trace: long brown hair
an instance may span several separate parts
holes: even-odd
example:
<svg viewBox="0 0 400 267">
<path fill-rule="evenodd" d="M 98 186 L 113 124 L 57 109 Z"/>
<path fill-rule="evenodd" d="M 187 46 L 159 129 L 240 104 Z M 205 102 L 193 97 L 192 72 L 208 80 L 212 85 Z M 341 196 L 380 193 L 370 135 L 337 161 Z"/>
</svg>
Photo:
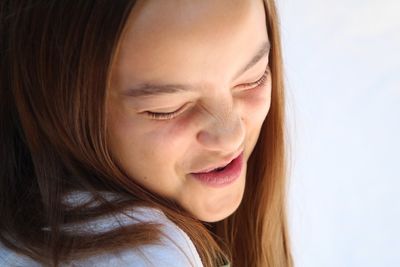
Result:
<svg viewBox="0 0 400 267">
<path fill-rule="evenodd" d="M 187 233 L 195 245 L 204 265 L 209 267 L 221 264 L 222 256 L 228 258 L 234 266 L 293 266 L 290 250 L 286 212 L 286 149 L 284 113 L 285 108 L 281 49 L 278 20 L 274 0 L 265 0 L 266 22 L 271 43 L 270 63 L 272 79 L 272 95 L 270 111 L 262 127 L 259 139 L 248 163 L 245 191 L 242 202 L 236 212 L 224 220 L 214 223 L 203 223 L 186 212 L 179 204 L 150 192 L 129 178 L 113 159 L 107 145 L 106 92 L 109 85 L 110 71 L 127 18 L 135 3 L 131 0 L 87 0 L 67 1 L 3 0 L 0 4 L 0 167 L 0 240 L 6 247 L 26 255 L 47 266 L 57 266 L 60 262 L 87 257 L 102 251 L 112 251 L 153 243 L 159 239 L 161 233 L 156 224 L 134 224 L 103 233 L 93 233 L 89 235 L 76 235 L 61 230 L 62 226 L 68 223 L 85 222 L 106 214 L 113 215 L 129 207 L 146 206 L 157 208 Z M 98 205 L 83 204 L 72 208 L 65 205 L 62 200 L 66 194 L 76 190 L 90 192 Z M 117 193 L 118 197 L 111 200 L 104 198 L 100 192 Z"/>
</svg>

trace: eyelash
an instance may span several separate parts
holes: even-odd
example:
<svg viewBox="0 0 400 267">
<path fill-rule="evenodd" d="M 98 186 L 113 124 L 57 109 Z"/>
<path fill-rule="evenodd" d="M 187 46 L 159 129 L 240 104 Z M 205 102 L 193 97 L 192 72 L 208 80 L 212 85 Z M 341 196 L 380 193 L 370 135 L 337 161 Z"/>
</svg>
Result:
<svg viewBox="0 0 400 267">
<path fill-rule="evenodd" d="M 144 112 L 152 119 L 161 120 L 167 120 L 172 119 L 178 115 L 183 109 L 183 107 L 173 112 L 167 113 L 159 113 L 148 111 Z M 238 87 L 242 88 L 252 89 L 264 86 L 266 82 L 270 72 L 270 70 L 268 66 L 262 77 L 256 81 L 254 82 L 243 84 Z"/>
</svg>

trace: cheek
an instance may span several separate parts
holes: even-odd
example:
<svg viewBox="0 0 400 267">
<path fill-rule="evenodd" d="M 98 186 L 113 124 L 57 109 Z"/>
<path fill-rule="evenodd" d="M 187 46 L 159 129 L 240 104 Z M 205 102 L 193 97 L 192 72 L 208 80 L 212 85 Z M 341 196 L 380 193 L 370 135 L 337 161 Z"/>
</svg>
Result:
<svg viewBox="0 0 400 267">
<path fill-rule="evenodd" d="M 192 116 L 190 114 L 186 114 L 171 121 L 149 121 L 152 125 L 148 127 L 148 130 L 143 133 L 143 137 L 147 140 L 147 143 L 151 143 L 158 147 L 159 151 L 164 151 L 167 153 L 177 153 L 177 151 L 182 151 L 192 142 L 193 132 Z"/>
<path fill-rule="evenodd" d="M 131 114 L 122 110 L 115 110 L 110 114 L 109 129 L 109 141 L 112 152 L 125 169 L 127 168 L 136 174 L 141 173 L 141 170 L 146 170 L 149 165 L 153 166 L 158 165 L 160 169 L 167 169 L 172 167 L 179 158 L 179 154 L 184 151 L 185 146 L 190 142 L 190 119 L 184 117 L 173 122 L 161 121 L 152 121 L 144 117 Z"/>
<path fill-rule="evenodd" d="M 243 113 L 245 117 L 254 128 L 257 124 L 260 128 L 267 115 L 270 107 L 271 99 L 271 84 L 267 83 L 265 86 L 255 89 L 243 97 L 242 101 L 244 109 Z"/>
<path fill-rule="evenodd" d="M 263 124 L 268 114 L 270 106 L 271 98 L 271 85 L 266 85 L 265 87 L 257 89 L 258 91 L 252 94 L 247 96 L 245 100 L 243 106 L 244 121 L 248 130 L 247 137 L 247 158 L 249 157 L 253 150 L 257 142 Z"/>
</svg>

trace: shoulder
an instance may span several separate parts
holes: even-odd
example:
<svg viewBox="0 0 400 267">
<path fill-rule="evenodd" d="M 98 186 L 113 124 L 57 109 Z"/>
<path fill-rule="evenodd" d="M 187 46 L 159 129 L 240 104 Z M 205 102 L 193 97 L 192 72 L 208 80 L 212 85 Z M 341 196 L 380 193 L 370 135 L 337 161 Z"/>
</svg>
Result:
<svg viewBox="0 0 400 267">
<path fill-rule="evenodd" d="M 23 255 L 21 255 L 10 250 L 6 247 L 0 242 L 0 266 L 24 267 L 40 267 L 42 266 L 28 257 Z"/>
<path fill-rule="evenodd" d="M 146 207 L 135 207 L 114 216 L 110 216 L 98 219 L 82 225 L 68 225 L 62 228 L 65 231 L 72 231 L 75 233 L 97 233 L 111 230 L 122 225 L 128 225 L 143 222 L 156 223 L 161 225 L 162 236 L 160 242 L 156 244 L 146 245 L 130 249 L 109 253 L 104 253 L 82 260 L 78 260 L 62 264 L 60 266 L 93 267 L 119 266 L 132 267 L 150 267 L 154 266 L 177 267 L 186 267 L 190 266 L 199 267 L 203 266 L 198 253 L 193 243 L 187 234 L 174 223 L 166 217 L 164 213 L 158 209 Z M 0 266 L 6 263 L 6 266 L 42 266 L 22 255 L 17 254 L 1 246 L 0 242 Z"/>
<path fill-rule="evenodd" d="M 121 266 L 150 267 L 154 266 L 177 267 L 186 267 L 190 266 L 199 267 L 203 266 L 197 251 L 193 243 L 186 233 L 170 220 L 159 210 L 153 208 L 139 207 L 130 210 L 124 214 L 119 215 L 117 219 L 119 224 L 128 224 L 140 222 L 147 222 L 158 223 L 161 225 L 162 237 L 160 243 L 140 246 L 139 248 L 129 249 L 124 250 L 117 253 L 107 253 L 71 263 L 74 266 L 97 266 L 101 267 L 110 266 Z M 104 219 L 102 221 L 98 221 L 90 228 L 99 231 L 109 230 L 116 224 L 113 219 Z"/>
</svg>

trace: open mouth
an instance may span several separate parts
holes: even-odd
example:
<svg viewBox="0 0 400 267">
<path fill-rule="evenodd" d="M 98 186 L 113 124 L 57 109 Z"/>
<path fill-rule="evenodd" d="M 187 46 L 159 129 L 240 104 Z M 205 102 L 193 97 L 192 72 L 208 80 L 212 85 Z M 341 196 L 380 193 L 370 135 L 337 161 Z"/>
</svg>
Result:
<svg viewBox="0 0 400 267">
<path fill-rule="evenodd" d="M 208 172 L 196 173 L 192 173 L 192 177 L 200 181 L 205 184 L 215 187 L 219 187 L 227 185 L 239 178 L 242 170 L 243 160 L 243 151 L 237 158 L 233 159 L 230 163 L 225 166 L 217 168 Z"/>
<path fill-rule="evenodd" d="M 226 165 L 227 166 L 217 168 L 211 171 L 212 172 L 219 172 L 225 170 L 226 167 L 232 163 L 230 163 Z"/>
</svg>

